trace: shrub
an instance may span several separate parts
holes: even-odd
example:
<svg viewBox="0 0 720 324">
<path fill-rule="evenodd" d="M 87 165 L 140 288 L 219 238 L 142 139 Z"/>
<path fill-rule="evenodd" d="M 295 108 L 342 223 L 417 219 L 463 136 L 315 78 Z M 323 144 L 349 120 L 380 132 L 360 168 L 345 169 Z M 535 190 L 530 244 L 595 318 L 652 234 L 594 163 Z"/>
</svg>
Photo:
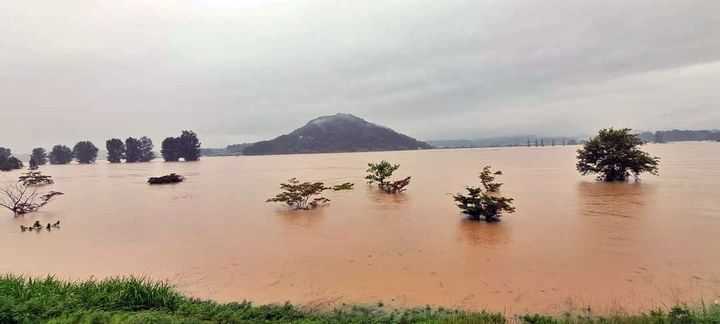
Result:
<svg viewBox="0 0 720 324">
<path fill-rule="evenodd" d="M 282 202 L 288 205 L 291 209 L 300 210 L 308 210 L 312 208 L 315 208 L 330 201 L 330 200 L 322 196 L 318 197 L 323 191 L 331 189 L 331 188 L 325 186 L 323 182 L 301 182 L 295 178 L 290 178 L 287 183 L 283 183 L 280 185 L 282 190 L 284 191 L 265 201 L 268 202 Z"/>
<path fill-rule="evenodd" d="M 54 182 L 51 176 L 43 175 L 41 171 L 29 171 L 20 176 L 18 182 L 19 182 L 26 186 L 36 186 L 53 184 Z"/>
<path fill-rule="evenodd" d="M 410 182 L 410 177 L 407 177 L 401 180 L 395 181 L 388 181 L 392 175 L 400 166 L 397 164 L 394 165 L 384 160 L 379 163 L 368 163 L 368 169 L 366 170 L 369 174 L 364 178 L 368 180 L 368 184 L 374 184 L 376 183 L 381 190 L 387 193 L 396 194 L 405 191 Z"/>
<path fill-rule="evenodd" d="M 495 176 L 502 175 L 501 171 L 492 172 L 490 166 L 486 166 L 480 174 L 481 186 L 477 187 L 466 186 L 467 195 L 458 193 L 453 195 L 453 198 L 456 202 L 462 213 L 467 215 L 470 220 L 479 220 L 483 219 L 488 222 L 499 221 L 502 212 L 512 213 L 516 210 L 512 205 L 513 199 L 498 195 L 499 190 L 503 183 L 495 183 Z"/>
<path fill-rule="evenodd" d="M 347 182 L 342 184 L 333 186 L 332 189 L 334 191 L 348 190 L 352 190 L 354 186 L 354 183 Z"/>
</svg>

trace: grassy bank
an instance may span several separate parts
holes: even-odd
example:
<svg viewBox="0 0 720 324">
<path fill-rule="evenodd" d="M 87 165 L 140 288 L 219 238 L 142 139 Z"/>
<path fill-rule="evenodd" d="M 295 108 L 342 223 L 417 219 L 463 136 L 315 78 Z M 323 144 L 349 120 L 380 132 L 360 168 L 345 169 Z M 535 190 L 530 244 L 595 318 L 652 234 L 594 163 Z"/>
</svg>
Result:
<svg viewBox="0 0 720 324">
<path fill-rule="evenodd" d="M 39 322 L 62 323 L 505 323 L 509 322 L 532 323 L 720 323 L 720 307 L 716 305 L 696 308 L 675 307 L 669 312 L 660 311 L 638 315 L 619 315 L 608 317 L 582 316 L 570 316 L 555 318 L 538 315 L 519 316 L 508 318 L 499 313 L 467 312 L 454 310 L 425 308 L 402 310 L 387 310 L 380 306 L 370 307 L 346 307 L 327 312 L 306 311 L 290 304 L 255 306 L 248 302 L 221 304 L 211 301 L 189 298 L 174 291 L 169 284 L 130 277 L 98 281 L 62 282 L 52 278 L 32 279 L 10 275 L 0 277 L 0 323 L 35 323 Z"/>
</svg>

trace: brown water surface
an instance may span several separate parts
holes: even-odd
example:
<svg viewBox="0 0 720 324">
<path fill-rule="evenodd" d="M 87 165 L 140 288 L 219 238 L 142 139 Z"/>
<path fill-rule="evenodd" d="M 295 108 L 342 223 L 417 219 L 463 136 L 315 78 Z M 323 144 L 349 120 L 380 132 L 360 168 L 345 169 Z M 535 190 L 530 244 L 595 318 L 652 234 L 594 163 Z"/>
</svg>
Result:
<svg viewBox="0 0 720 324">
<path fill-rule="evenodd" d="M 645 176 L 642 183 L 606 184 L 578 175 L 574 168 L 576 147 L 514 148 L 210 158 L 194 163 L 99 164 L 42 167 L 42 171 L 55 177 L 56 184 L 45 188 L 67 193 L 39 212 L 16 218 L 4 210 L 0 215 L 0 271 L 33 275 L 55 274 L 61 278 L 79 279 L 134 274 L 172 281 L 180 291 L 199 297 L 227 301 L 247 299 L 261 303 L 288 301 L 322 307 L 342 303 L 374 303 L 381 300 L 397 308 L 429 304 L 517 313 L 531 311 L 555 313 L 592 305 L 597 312 L 622 308 L 630 312 L 680 301 L 720 300 L 720 143 L 690 143 L 646 146 L 649 151 L 661 157 L 661 177 Z M 517 212 L 494 224 L 464 221 L 448 194 L 476 182 L 478 173 L 487 164 L 505 172 L 503 193 L 516 199 Z M 278 205 L 263 202 L 278 191 L 278 183 L 291 177 L 335 183 L 356 182 L 356 190 L 328 193 L 331 204 L 313 211 L 291 212 Z M 409 191 L 398 196 L 382 194 L 362 182 L 367 163 L 386 159 L 402 165 L 396 176 L 413 175 Z M 146 178 L 171 172 L 183 174 L 189 180 L 178 185 L 148 186 Z M 44 223 L 62 220 L 62 228 L 51 232 L 19 233 L 19 224 L 30 224 L 37 219 Z M 15 179 L 19 171 L 2 174 Z"/>
</svg>

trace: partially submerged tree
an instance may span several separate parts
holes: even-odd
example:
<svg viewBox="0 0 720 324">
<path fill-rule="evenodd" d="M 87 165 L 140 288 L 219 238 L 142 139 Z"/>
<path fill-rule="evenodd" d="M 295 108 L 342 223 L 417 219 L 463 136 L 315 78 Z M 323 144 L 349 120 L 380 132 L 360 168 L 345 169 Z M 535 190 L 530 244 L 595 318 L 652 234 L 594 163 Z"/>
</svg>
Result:
<svg viewBox="0 0 720 324">
<path fill-rule="evenodd" d="M 291 209 L 300 210 L 308 210 L 317 207 L 330 201 L 329 199 L 322 196 L 318 197 L 323 191 L 331 189 L 331 188 L 325 186 L 323 182 L 301 182 L 295 178 L 290 178 L 287 183 L 282 183 L 280 186 L 283 191 L 272 198 L 265 201 L 268 202 L 281 202 L 287 204 Z"/>
<path fill-rule="evenodd" d="M 453 198 L 456 202 L 462 213 L 467 215 L 470 220 L 484 220 L 488 222 L 498 221 L 501 216 L 502 212 L 512 213 L 516 210 L 512 205 L 513 199 L 501 196 L 498 193 L 502 183 L 495 183 L 495 176 L 502 175 L 501 171 L 492 172 L 490 166 L 486 166 L 480 174 L 481 183 L 481 187 L 476 187 L 466 186 L 467 195 L 458 193 L 453 195 Z"/>
<path fill-rule="evenodd" d="M 137 138 L 129 137 L 125 141 L 125 158 L 127 163 L 134 163 L 140 161 L 142 153 L 141 152 L 141 143 Z"/>
<path fill-rule="evenodd" d="M 55 145 L 49 154 L 49 160 L 51 164 L 67 164 L 71 162 L 73 158 L 73 154 L 71 149 L 64 145 Z"/>
<path fill-rule="evenodd" d="M 139 162 L 150 162 L 155 158 L 154 147 L 152 140 L 148 136 L 144 136 L 139 139 L 140 145 L 139 149 L 140 151 Z"/>
<path fill-rule="evenodd" d="M 107 158 L 108 162 L 113 163 L 120 163 L 125 157 L 125 150 L 126 152 L 125 143 L 121 139 L 115 138 L 106 141 Z"/>
<path fill-rule="evenodd" d="M 46 150 L 45 149 L 41 147 L 37 147 L 32 150 L 31 159 L 32 160 L 34 160 L 35 164 L 39 166 L 44 165 L 48 162 Z"/>
<path fill-rule="evenodd" d="M 332 189 L 333 191 L 352 190 L 354 186 L 354 183 L 347 182 L 345 183 L 333 186 Z"/>
<path fill-rule="evenodd" d="M 598 180 L 609 181 L 627 181 L 632 174 L 637 182 L 641 173 L 647 172 L 653 175 L 658 175 L 659 158 L 650 155 L 639 148 L 645 143 L 638 135 L 632 134 L 630 128 L 616 129 L 600 129 L 598 135 L 588 140 L 581 149 L 577 150 L 578 156 L 577 169 L 582 175 L 593 174 L 598 174 Z"/>
<path fill-rule="evenodd" d="M 388 193 L 396 194 L 406 190 L 405 186 L 409 185 L 410 177 L 396 181 L 391 181 L 389 180 L 392 175 L 400 166 L 397 164 L 394 165 L 384 160 L 379 163 L 368 163 L 368 169 L 366 170 L 369 174 L 364 178 L 368 180 L 368 184 L 377 184 L 380 189 Z"/>
<path fill-rule="evenodd" d="M 54 182 L 51 176 L 47 175 L 43 175 L 41 171 L 29 171 L 20 176 L 18 182 L 26 186 L 37 186 L 53 184 Z"/>
<path fill-rule="evenodd" d="M 20 182 L 5 184 L 0 185 L 0 206 L 12 211 L 16 215 L 20 215 L 36 211 L 48 204 L 51 199 L 64 193 L 52 191 L 42 194 L 38 192 L 36 187 L 25 185 Z"/>
<path fill-rule="evenodd" d="M 151 184 L 166 184 L 183 182 L 185 179 L 184 177 L 175 173 L 171 173 L 171 174 L 159 177 L 152 177 L 148 179 L 148 183 Z"/>
<path fill-rule="evenodd" d="M 23 163 L 18 159 L 11 155 L 11 150 L 6 148 L 0 147 L 0 171 L 9 171 L 23 168 Z"/>
<path fill-rule="evenodd" d="M 82 164 L 86 164 L 95 163 L 99 150 L 92 142 L 88 141 L 81 141 L 76 144 L 73 149 L 73 156 L 77 159 L 78 163 Z"/>
<path fill-rule="evenodd" d="M 201 144 L 196 134 L 192 131 L 183 130 L 180 139 L 180 151 L 181 155 L 185 161 L 198 161 L 201 155 L 200 150 Z"/>
<path fill-rule="evenodd" d="M 169 137 L 162 141 L 161 154 L 165 162 L 175 162 L 179 160 L 181 156 L 179 150 L 179 139 L 174 137 Z"/>
<path fill-rule="evenodd" d="M 162 143 L 161 153 L 165 162 L 173 162 L 177 161 L 181 158 L 185 161 L 197 161 L 200 157 L 200 142 L 197 136 L 194 132 L 185 130 L 182 133 L 180 137 L 167 137 Z"/>
</svg>

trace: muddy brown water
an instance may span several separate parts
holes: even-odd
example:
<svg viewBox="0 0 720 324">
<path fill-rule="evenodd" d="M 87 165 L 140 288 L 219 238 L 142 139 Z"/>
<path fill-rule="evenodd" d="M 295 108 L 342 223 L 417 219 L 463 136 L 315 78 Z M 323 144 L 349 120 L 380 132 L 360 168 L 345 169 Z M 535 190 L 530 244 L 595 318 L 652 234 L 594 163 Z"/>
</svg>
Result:
<svg viewBox="0 0 720 324">
<path fill-rule="evenodd" d="M 0 271 L 32 275 L 53 274 L 62 279 L 82 279 L 134 274 L 171 281 L 184 294 L 223 301 L 248 300 L 263 303 L 290 301 L 315 307 L 329 307 L 343 303 L 383 303 L 392 307 L 438 305 L 475 310 L 485 309 L 510 313 L 535 312 L 557 313 L 589 306 L 595 311 L 637 311 L 681 301 L 720 300 L 720 143 L 685 143 L 647 146 L 648 151 L 662 157 L 660 177 L 644 175 L 642 183 L 606 184 L 578 175 L 574 168 L 576 147 L 513 148 L 209 158 L 195 163 L 166 163 L 45 166 L 40 170 L 55 177 L 56 184 L 45 188 L 67 193 L 39 212 L 15 218 L 4 210 L 0 214 Z M 517 212 L 494 224 L 464 221 L 448 194 L 477 181 L 477 174 L 487 164 L 505 172 L 503 193 L 514 198 Z M 327 193 L 331 205 L 311 211 L 290 212 L 280 205 L 263 202 L 278 191 L 278 183 L 291 177 L 337 184 L 348 181 L 356 183 L 356 190 Z M 397 176 L 413 176 L 408 192 L 397 196 L 382 194 L 362 182 L 367 163 L 385 159 L 401 164 Z M 147 186 L 146 178 L 172 172 L 183 174 L 189 180 L 177 185 Z M 61 220 L 62 228 L 51 232 L 19 233 L 19 224 L 30 224 L 37 219 L 44 223 Z M 14 179 L 19 172 L 8 172 L 0 176 Z"/>
</svg>

